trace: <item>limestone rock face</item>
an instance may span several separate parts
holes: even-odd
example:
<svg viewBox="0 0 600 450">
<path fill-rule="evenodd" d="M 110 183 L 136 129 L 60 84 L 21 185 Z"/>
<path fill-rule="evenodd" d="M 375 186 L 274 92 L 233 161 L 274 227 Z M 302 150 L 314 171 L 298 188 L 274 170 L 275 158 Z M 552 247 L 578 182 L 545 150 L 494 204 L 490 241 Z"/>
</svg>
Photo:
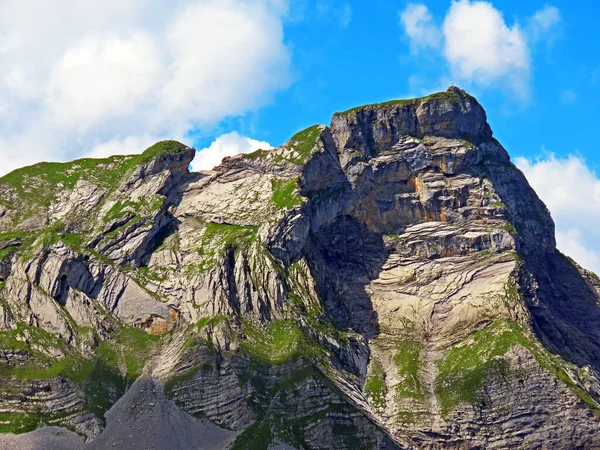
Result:
<svg viewBox="0 0 600 450">
<path fill-rule="evenodd" d="M 43 425 L 68 426 L 100 449 L 104 443 L 131 446 L 126 425 L 155 437 L 174 426 L 166 415 L 144 419 L 134 411 L 175 411 L 191 434 L 210 429 L 215 442 L 198 448 L 392 449 L 403 448 L 597 448 L 600 444 L 600 280 L 555 250 L 554 225 L 548 211 L 492 134 L 483 107 L 467 92 L 454 88 L 419 99 L 364 106 L 334 115 L 330 128 L 319 124 L 300 132 L 279 148 L 228 158 L 210 172 L 189 173 L 194 150 L 173 141 L 160 142 L 140 155 L 60 164 L 42 164 L 18 170 L 0 179 L 0 372 L 6 390 L 0 392 L 0 432 L 26 432 Z M 56 410 L 57 399 L 67 406 Z"/>
</svg>

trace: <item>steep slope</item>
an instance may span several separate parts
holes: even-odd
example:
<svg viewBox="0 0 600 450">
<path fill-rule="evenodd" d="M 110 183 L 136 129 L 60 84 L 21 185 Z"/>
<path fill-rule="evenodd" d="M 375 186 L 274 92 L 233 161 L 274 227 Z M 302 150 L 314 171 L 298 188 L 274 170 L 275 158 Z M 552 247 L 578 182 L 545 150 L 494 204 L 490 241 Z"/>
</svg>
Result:
<svg viewBox="0 0 600 450">
<path fill-rule="evenodd" d="M 194 150 L 172 141 L 160 142 L 139 156 L 35 165 L 0 178 L 0 370 L 0 432 L 26 432 L 44 424 L 66 426 L 92 441 L 106 425 L 104 413 L 122 396 L 141 373 L 164 384 L 163 411 L 177 406 L 207 427 L 221 427 L 222 436 L 237 436 L 230 448 L 362 449 L 423 448 L 595 448 L 599 446 L 600 280 L 557 252 L 550 214 L 493 135 L 482 106 L 465 92 L 455 87 L 420 99 L 363 106 L 333 116 L 331 127 L 315 126 L 299 133 L 280 148 L 229 158 L 211 172 L 189 173 Z M 129 413 L 129 403 L 119 402 L 108 416 L 133 424 L 146 416 Z M 126 441 L 123 426 L 109 426 L 93 443 Z M 154 433 L 169 422 L 149 422 Z"/>
</svg>

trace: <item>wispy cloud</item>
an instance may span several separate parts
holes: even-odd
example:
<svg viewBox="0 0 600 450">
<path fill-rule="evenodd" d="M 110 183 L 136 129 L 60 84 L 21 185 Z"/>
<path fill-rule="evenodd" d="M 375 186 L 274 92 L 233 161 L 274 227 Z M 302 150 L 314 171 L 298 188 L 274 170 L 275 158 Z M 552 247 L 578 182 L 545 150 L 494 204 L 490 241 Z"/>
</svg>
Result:
<svg viewBox="0 0 600 450">
<path fill-rule="evenodd" d="M 442 35 L 438 27 L 434 24 L 433 17 L 427 6 L 423 4 L 408 4 L 406 9 L 399 13 L 400 19 L 400 23 L 404 30 L 410 41 L 411 49 L 413 53 L 417 53 L 421 50 L 427 48 L 438 48 L 442 42 Z"/>
<path fill-rule="evenodd" d="M 553 38 L 555 37 L 554 33 L 557 29 L 562 20 L 561 13 L 557 7 L 549 5 L 545 5 L 544 7 L 535 12 L 528 22 L 526 30 L 530 41 L 536 43 L 543 39 L 548 40 L 549 37 Z"/>
<path fill-rule="evenodd" d="M 345 27 L 349 26 L 350 23 L 352 18 L 352 12 L 353 12 L 352 8 L 350 4 L 347 3 L 342 6 L 340 16 L 340 23 Z"/>
</svg>

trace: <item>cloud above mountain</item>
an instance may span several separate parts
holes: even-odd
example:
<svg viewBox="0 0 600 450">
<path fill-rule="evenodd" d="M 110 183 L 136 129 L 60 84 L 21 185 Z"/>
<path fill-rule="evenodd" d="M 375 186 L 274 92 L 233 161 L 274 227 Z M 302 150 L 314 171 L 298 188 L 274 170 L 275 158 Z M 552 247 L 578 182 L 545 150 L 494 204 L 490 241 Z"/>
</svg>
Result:
<svg viewBox="0 0 600 450">
<path fill-rule="evenodd" d="M 574 259 L 585 268 L 600 273 L 600 230 L 597 225 L 600 221 L 600 179 L 581 157 L 573 155 L 563 158 L 548 154 L 542 158 L 536 159 L 516 158 L 515 163 L 525 174 L 529 182 L 549 209 L 556 224 L 557 247 L 563 252 Z"/>
<path fill-rule="evenodd" d="M 201 170 L 210 170 L 219 164 L 224 157 L 233 156 L 242 153 L 249 153 L 259 149 L 267 150 L 273 148 L 269 143 L 260 141 L 239 135 L 237 132 L 232 132 L 220 136 L 213 141 L 210 146 L 197 152 L 197 156 L 192 162 L 192 170 L 198 171 Z"/>
<path fill-rule="evenodd" d="M 426 52 L 436 54 L 445 61 L 447 72 L 443 77 L 457 83 L 486 87 L 496 84 L 508 87 L 521 98 L 526 98 L 528 94 L 531 68 L 531 48 L 544 38 L 551 35 L 561 21 L 560 11 L 556 7 L 548 5 L 534 12 L 532 16 L 526 19 L 527 26 L 523 27 L 517 22 L 511 24 L 506 21 L 501 11 L 490 2 L 465 0 L 451 2 L 448 12 L 444 18 L 439 20 L 434 17 L 425 4 L 417 3 L 410 4 L 399 13 L 401 26 L 409 42 L 412 53 L 422 55 Z"/>
<path fill-rule="evenodd" d="M 227 117 L 245 114 L 267 104 L 276 92 L 287 87 L 292 80 L 290 50 L 284 42 L 283 22 L 287 9 L 287 2 L 279 0 L 181 0 L 165 3 L 154 0 L 90 0 L 86 1 L 60 0 L 54 2 L 6 0 L 0 3 L 0 65 L 4 68 L 0 80 L 0 175 L 17 167 L 44 159 L 60 160 L 85 155 L 102 156 L 107 154 L 139 151 L 160 138 L 185 139 L 187 133 L 198 127 L 210 127 Z"/>
</svg>

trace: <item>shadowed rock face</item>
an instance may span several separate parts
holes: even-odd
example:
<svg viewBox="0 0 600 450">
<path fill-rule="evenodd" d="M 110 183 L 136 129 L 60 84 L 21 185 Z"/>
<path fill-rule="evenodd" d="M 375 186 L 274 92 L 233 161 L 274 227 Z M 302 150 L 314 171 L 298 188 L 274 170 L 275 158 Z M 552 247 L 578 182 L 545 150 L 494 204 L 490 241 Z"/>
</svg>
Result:
<svg viewBox="0 0 600 450">
<path fill-rule="evenodd" d="M 278 149 L 227 158 L 211 172 L 188 173 L 194 150 L 172 141 L 161 142 L 137 156 L 30 166 L 0 179 L 0 375 L 0 431 L 27 431 L 42 425 L 66 425 L 99 448 L 112 442 L 136 448 L 124 424 L 144 429 L 159 442 L 174 426 L 165 411 L 178 415 L 192 434 L 208 428 L 215 442 L 176 441 L 181 448 L 339 449 L 362 448 L 598 448 L 600 396 L 600 280 L 557 252 L 551 215 L 493 135 L 482 106 L 465 91 L 454 88 L 419 99 L 364 106 L 334 115 L 331 126 L 315 126 L 300 132 Z M 138 420 L 137 411 L 151 411 L 166 419 Z"/>
</svg>

